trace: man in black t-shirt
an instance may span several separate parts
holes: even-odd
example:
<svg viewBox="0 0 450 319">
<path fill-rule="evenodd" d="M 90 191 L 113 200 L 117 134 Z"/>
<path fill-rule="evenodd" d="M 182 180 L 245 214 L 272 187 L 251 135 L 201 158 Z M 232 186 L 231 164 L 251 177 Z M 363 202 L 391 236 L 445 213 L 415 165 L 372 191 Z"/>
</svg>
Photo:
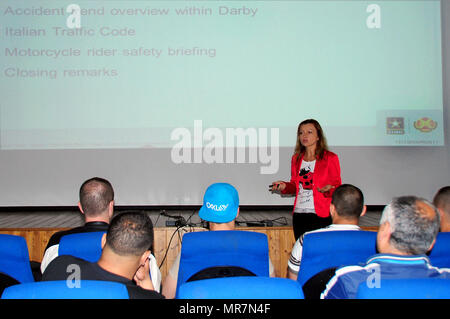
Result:
<svg viewBox="0 0 450 319">
<path fill-rule="evenodd" d="M 154 290 L 149 271 L 149 260 L 150 248 L 153 243 L 153 226 L 149 217 L 145 213 L 130 212 L 120 214 L 114 217 L 111 222 L 107 233 L 102 239 L 102 254 L 98 262 L 93 263 L 71 256 L 60 256 L 54 259 L 48 266 L 43 274 L 42 281 L 61 280 L 97 280 L 118 282 L 126 285 L 130 299 L 160 299 L 165 298 Z M 78 274 L 80 278 L 75 278 Z"/>
<path fill-rule="evenodd" d="M 105 179 L 97 177 L 95 177 L 85 181 L 80 187 L 78 207 L 85 218 L 85 225 L 65 231 L 58 232 L 52 235 L 46 247 L 40 268 L 42 274 L 50 262 L 58 256 L 59 243 L 62 237 L 66 235 L 78 233 L 92 232 L 107 231 L 109 224 L 114 212 L 114 191 L 110 182 Z"/>
</svg>

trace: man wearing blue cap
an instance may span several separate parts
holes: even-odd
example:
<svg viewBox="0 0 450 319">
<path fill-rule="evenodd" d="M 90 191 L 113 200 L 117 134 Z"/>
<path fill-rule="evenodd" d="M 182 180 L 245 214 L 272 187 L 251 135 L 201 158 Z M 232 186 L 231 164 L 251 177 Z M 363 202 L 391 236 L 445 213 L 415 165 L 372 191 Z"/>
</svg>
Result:
<svg viewBox="0 0 450 319">
<path fill-rule="evenodd" d="M 210 230 L 223 230 L 225 227 L 228 231 L 234 229 L 235 219 L 239 214 L 239 198 L 237 190 L 232 185 L 225 183 L 216 183 L 209 186 L 206 191 L 203 200 L 203 204 L 199 212 L 199 217 L 203 220 L 210 222 Z"/>
<path fill-rule="evenodd" d="M 199 216 L 201 219 L 209 222 L 209 230 L 213 231 L 224 230 L 235 230 L 235 220 L 239 214 L 239 196 L 237 190 L 231 185 L 227 183 L 215 183 L 208 187 L 204 195 L 203 204 L 199 212 Z M 162 285 L 162 293 L 166 298 L 171 299 L 175 297 L 180 259 L 180 254 L 178 254 Z M 274 271 L 273 264 L 269 261 L 269 272 L 271 277 L 274 277 Z"/>
</svg>

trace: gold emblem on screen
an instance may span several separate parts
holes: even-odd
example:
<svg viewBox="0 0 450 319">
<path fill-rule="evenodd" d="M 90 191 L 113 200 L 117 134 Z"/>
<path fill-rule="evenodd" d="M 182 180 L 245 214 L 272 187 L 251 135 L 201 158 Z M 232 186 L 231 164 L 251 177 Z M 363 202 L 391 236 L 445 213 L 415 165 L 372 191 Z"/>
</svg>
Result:
<svg viewBox="0 0 450 319">
<path fill-rule="evenodd" d="M 430 132 L 436 128 L 437 126 L 437 122 L 428 117 L 424 117 L 420 119 L 419 119 L 414 122 L 414 127 L 421 132 L 426 133 Z"/>
</svg>

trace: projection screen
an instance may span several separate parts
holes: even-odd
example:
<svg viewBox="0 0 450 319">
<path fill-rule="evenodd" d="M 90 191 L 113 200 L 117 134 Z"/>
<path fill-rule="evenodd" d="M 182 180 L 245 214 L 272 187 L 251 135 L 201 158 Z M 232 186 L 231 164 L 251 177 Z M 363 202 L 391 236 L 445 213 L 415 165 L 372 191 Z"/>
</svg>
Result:
<svg viewBox="0 0 450 319">
<path fill-rule="evenodd" d="M 2 1 L 0 32 L 1 85 L 0 114 L 0 207 L 76 205 L 79 185 L 89 177 L 99 176 L 109 179 L 116 190 L 116 205 L 147 206 L 200 205 L 205 187 L 214 182 L 230 182 L 238 189 L 242 205 L 292 205 L 293 199 L 270 193 L 267 186 L 274 180 L 290 180 L 290 158 L 294 150 L 298 122 L 308 118 L 317 119 L 323 127 L 329 146 L 340 158 L 343 182 L 360 186 L 369 205 L 384 205 L 394 196 L 412 194 L 431 198 L 437 189 L 450 183 L 450 165 L 448 141 L 449 5 L 440 1 L 80 1 Z"/>
</svg>

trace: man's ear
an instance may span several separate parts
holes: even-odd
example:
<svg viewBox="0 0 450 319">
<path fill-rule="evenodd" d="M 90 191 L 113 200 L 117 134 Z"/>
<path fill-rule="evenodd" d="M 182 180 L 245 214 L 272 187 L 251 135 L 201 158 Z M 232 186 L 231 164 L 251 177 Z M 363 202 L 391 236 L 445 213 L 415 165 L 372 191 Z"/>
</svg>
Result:
<svg viewBox="0 0 450 319">
<path fill-rule="evenodd" d="M 431 244 L 428 250 L 429 251 L 431 251 L 434 246 L 434 245 L 436 241 L 436 237 Z"/>
<path fill-rule="evenodd" d="M 364 216 L 367 210 L 367 208 L 365 204 L 363 207 L 362 213 L 361 211 L 360 217 Z"/>
<path fill-rule="evenodd" d="M 108 209 L 109 219 L 111 220 L 114 213 L 114 200 L 112 200 L 109 204 Z"/>
<path fill-rule="evenodd" d="M 443 209 L 436 207 L 437 210 L 439 214 L 440 219 L 441 223 L 445 218 L 444 214 L 445 216 L 445 214 Z"/>
<path fill-rule="evenodd" d="M 333 216 L 336 212 L 336 210 L 335 205 L 331 203 L 330 206 L 330 210 L 329 208 L 330 214 L 330 216 L 333 217 Z"/>
<path fill-rule="evenodd" d="M 84 212 L 80 202 L 78 202 L 78 207 L 81 213 L 84 214 Z"/>
<path fill-rule="evenodd" d="M 384 246 L 389 244 L 390 239 L 391 235 L 391 228 L 390 223 L 387 221 L 380 225 L 377 235 L 377 244 L 380 244 Z"/>
<path fill-rule="evenodd" d="M 237 218 L 239 215 L 239 208 L 238 206 L 237 213 L 237 214 L 235 218 Z"/>
<path fill-rule="evenodd" d="M 147 260 L 148 259 L 150 254 L 152 253 L 150 252 L 152 251 L 148 250 L 146 251 L 142 254 L 142 255 L 140 259 L 140 264 L 143 265 L 144 265 Z"/>
<path fill-rule="evenodd" d="M 106 244 L 106 238 L 107 234 L 105 234 L 107 233 L 103 234 L 101 241 L 101 244 L 102 250 Z"/>
</svg>

